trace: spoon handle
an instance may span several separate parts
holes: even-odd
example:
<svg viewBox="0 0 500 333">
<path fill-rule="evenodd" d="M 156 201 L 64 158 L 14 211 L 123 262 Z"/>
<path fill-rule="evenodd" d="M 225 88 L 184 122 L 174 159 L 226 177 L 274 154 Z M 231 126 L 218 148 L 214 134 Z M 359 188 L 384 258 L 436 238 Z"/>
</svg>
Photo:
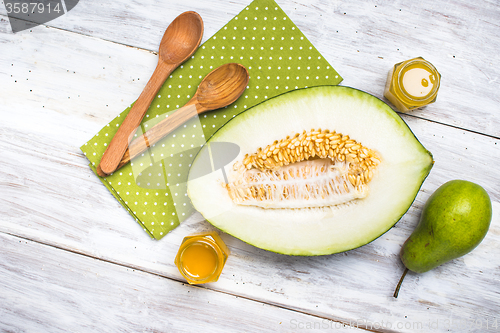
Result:
<svg viewBox="0 0 500 333">
<path fill-rule="evenodd" d="M 193 117 L 208 110 L 197 104 L 196 94 L 190 101 L 167 118 L 161 121 L 143 134 L 142 136 L 133 140 L 126 151 L 116 169 L 117 170 L 145 151 L 164 137 Z"/>
<path fill-rule="evenodd" d="M 104 176 L 115 171 L 128 146 L 129 138 L 135 131 L 140 124 L 150 105 L 160 88 L 164 82 L 172 72 L 179 64 L 169 64 L 162 61 L 159 61 L 157 66 L 149 81 L 116 133 L 106 150 L 97 169 L 100 176 Z"/>
</svg>

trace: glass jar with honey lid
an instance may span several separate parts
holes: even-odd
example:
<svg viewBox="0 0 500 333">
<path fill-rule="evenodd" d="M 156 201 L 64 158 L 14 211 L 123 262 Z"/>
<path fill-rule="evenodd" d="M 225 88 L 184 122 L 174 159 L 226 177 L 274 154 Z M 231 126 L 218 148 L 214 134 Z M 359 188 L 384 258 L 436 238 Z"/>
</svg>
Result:
<svg viewBox="0 0 500 333">
<path fill-rule="evenodd" d="M 181 273 L 189 284 L 199 284 L 217 281 L 229 255 L 230 251 L 216 232 L 197 234 L 185 237 L 180 246 L 179 250 L 175 259 L 175 263 Z"/>
<path fill-rule="evenodd" d="M 432 64 L 421 57 L 417 57 L 400 63 L 395 64 L 391 71 L 389 72 L 385 89 L 384 95 L 399 111 L 404 112 L 427 105 L 436 101 L 438 90 L 439 90 L 441 75 Z"/>
</svg>

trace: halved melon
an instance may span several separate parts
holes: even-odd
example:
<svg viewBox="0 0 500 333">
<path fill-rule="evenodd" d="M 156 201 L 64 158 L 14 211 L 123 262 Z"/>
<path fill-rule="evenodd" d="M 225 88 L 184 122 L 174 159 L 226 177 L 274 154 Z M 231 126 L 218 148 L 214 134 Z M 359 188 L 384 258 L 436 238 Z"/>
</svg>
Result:
<svg viewBox="0 0 500 333">
<path fill-rule="evenodd" d="M 252 245 L 274 252 L 292 255 L 324 255 L 350 250 L 371 242 L 391 228 L 409 208 L 433 164 L 432 155 L 418 141 L 405 123 L 387 104 L 373 96 L 352 88 L 336 86 L 324 86 L 292 91 L 266 101 L 235 117 L 211 137 L 194 161 L 189 175 L 188 194 L 195 208 L 214 226 Z M 240 146 L 240 152 L 226 167 L 200 177 L 196 170 L 203 169 L 210 160 L 210 144 L 228 142 Z"/>
</svg>

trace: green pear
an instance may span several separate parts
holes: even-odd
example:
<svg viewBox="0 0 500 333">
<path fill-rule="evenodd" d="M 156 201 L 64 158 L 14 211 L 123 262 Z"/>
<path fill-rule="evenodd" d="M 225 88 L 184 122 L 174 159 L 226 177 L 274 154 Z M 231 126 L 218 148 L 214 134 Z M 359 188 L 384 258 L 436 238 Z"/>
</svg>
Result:
<svg viewBox="0 0 500 333">
<path fill-rule="evenodd" d="M 408 270 L 419 273 L 426 272 L 442 264 L 466 254 L 473 250 L 484 238 L 489 228 L 492 217 L 492 204 L 487 192 L 480 186 L 472 182 L 461 180 L 453 180 L 444 184 L 433 193 L 424 206 L 419 223 L 414 231 L 404 244 L 401 250 L 400 257 L 406 269 L 401 279 L 394 296 L 397 297 L 401 283 Z"/>
<path fill-rule="evenodd" d="M 423 209 L 419 224 L 403 246 L 400 255 L 402 261 L 407 268 L 414 272 L 421 273 L 428 271 L 444 263 L 467 254 L 480 244 L 487 232 L 492 218 L 492 204 L 487 192 L 480 186 L 472 182 L 461 180 L 454 180 L 446 183 L 436 190 L 428 200 Z"/>
</svg>

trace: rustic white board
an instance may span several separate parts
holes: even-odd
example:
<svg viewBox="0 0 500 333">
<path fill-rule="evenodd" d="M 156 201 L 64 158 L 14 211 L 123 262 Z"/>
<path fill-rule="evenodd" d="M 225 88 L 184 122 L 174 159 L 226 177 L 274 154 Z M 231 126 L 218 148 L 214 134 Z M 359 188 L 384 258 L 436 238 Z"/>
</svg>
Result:
<svg viewBox="0 0 500 333">
<path fill-rule="evenodd" d="M 484 331 L 487 319 L 491 325 L 500 313 L 500 258 L 500 211 L 498 139 L 421 119 L 427 117 L 441 122 L 499 136 L 488 131 L 490 124 L 498 124 L 499 117 L 492 111 L 476 121 L 484 129 L 474 128 L 475 111 L 464 112 L 470 100 L 461 97 L 481 92 L 449 89 L 450 95 L 440 99 L 438 103 L 404 117 L 416 135 L 434 155 L 436 163 L 412 208 L 392 230 L 371 244 L 343 254 L 313 258 L 298 258 L 279 255 L 256 249 L 224 234 L 232 253 L 220 281 L 205 287 L 219 292 L 206 297 L 231 297 L 223 294 L 236 295 L 314 315 L 346 323 L 392 323 L 394 330 L 411 332 L 420 323 L 436 331 L 446 331 L 451 324 L 466 326 L 454 331 Z M 188 233 L 211 229 L 197 214 L 161 241 L 152 241 L 112 197 L 87 167 L 87 161 L 77 148 L 138 96 L 156 63 L 156 56 L 150 52 L 113 43 L 95 32 L 97 38 L 59 29 L 39 27 L 22 35 L 11 35 L 4 19 L 0 24 L 0 81 L 2 122 L 0 126 L 0 232 L 29 239 L 57 248 L 53 261 L 76 257 L 78 253 L 111 263 L 168 278 L 158 280 L 180 289 L 182 279 L 172 262 L 181 239 Z M 400 246 L 412 231 L 423 203 L 440 184 L 455 178 L 469 179 L 485 186 L 494 203 L 494 217 L 490 232 L 482 244 L 471 254 L 422 275 L 408 274 L 398 301 L 390 297 L 403 268 L 398 258 Z M 371 57 L 354 55 L 361 61 L 354 66 L 348 42 L 329 37 L 321 33 L 314 43 L 346 78 L 344 84 L 361 88 L 381 97 L 385 76 L 374 69 L 383 65 L 361 66 Z M 309 38 L 322 29 L 311 28 L 309 36 L 298 12 L 327 16 L 312 4 L 291 3 L 299 8 L 287 11 Z M 41 258 L 46 247 L 34 246 L 32 252 L 3 244 L 0 253 L 16 253 L 24 255 L 28 267 Z M 473 101 L 474 108 L 489 111 L 498 97 L 497 93 Z M 89 19 L 96 27 L 95 31 L 116 39 L 110 28 L 112 24 Z M 337 2 L 328 7 L 329 15 L 338 15 L 352 4 Z M 431 115 L 444 104 L 456 105 L 451 115 L 439 113 L 439 120 Z M 473 77 L 475 85 L 485 89 L 497 89 L 498 84 Z M 368 23 L 375 25 L 370 2 L 361 7 Z M 239 298 L 228 302 L 237 314 L 247 303 Z M 198 5 L 210 12 L 219 6 L 237 6 L 233 4 L 207 3 Z M 31 290 L 25 272 L 19 271 L 15 276 L 22 281 L 21 287 Z M 49 297 L 53 289 L 37 288 L 41 300 Z M 129 272 L 131 281 L 142 280 L 144 273 Z M 490 25 L 472 25 L 470 29 L 490 31 Z M 104 289 L 119 282 L 122 275 L 117 278 L 98 287 Z M 374 64 L 397 62 L 376 57 Z M 331 49 L 334 42 L 346 43 L 345 48 Z M 363 22 L 359 17 L 350 19 L 352 24 Z M 0 312 L 10 307 L 1 301 Z M 191 299 L 190 308 L 195 309 L 196 299 Z M 216 328 L 229 328 L 223 321 Z M 464 126 L 453 123 L 460 118 Z M 317 24 L 318 19 L 311 19 L 309 24 Z M 238 12 L 229 12 L 227 20 Z M 449 78 L 462 75 L 451 72 Z M 0 282 L 7 272 L 0 272 Z M 483 327 L 473 326 L 479 320 Z M 331 29 L 334 23 L 324 22 Z M 289 325 L 282 330 L 294 330 Z M 163 305 L 172 306 L 167 300 Z"/>
<path fill-rule="evenodd" d="M 480 0 L 472 4 L 467 0 L 437 1 L 432 0 L 379 2 L 375 1 L 306 0 L 288 1 L 276 1 L 330 63 L 345 77 L 344 85 L 352 86 L 382 97 L 387 72 L 395 63 L 418 56 L 422 56 L 432 62 L 442 74 L 442 87 L 435 105 L 412 113 L 412 115 L 494 136 L 500 138 L 500 122 L 497 112 L 500 69 L 494 64 L 500 44 L 498 21 L 500 17 L 500 7 L 496 1 Z M 156 51 L 165 28 L 178 14 L 187 10 L 195 10 L 203 17 L 205 25 L 204 41 L 248 5 L 250 1 L 238 0 L 229 2 L 213 0 L 203 1 L 193 0 L 151 1 L 131 2 L 82 0 L 71 12 L 47 24 L 58 28 L 152 51 Z M 0 14 L 5 13 L 5 8 L 0 5 Z M 32 31 L 39 31 L 44 27 L 36 27 Z"/>
<path fill-rule="evenodd" d="M 316 328 L 326 328 L 330 331 L 362 332 L 328 320 L 233 296 L 183 284 L 151 274 L 108 263 L 0 233 L 0 247 L 2 251 L 0 262 L 1 291 L 0 296 L 0 331 L 5 332 L 186 332 L 202 331 L 219 332 L 237 331 L 256 332 L 286 332 L 294 328 L 304 327 L 304 331 L 312 332 Z M 239 312 L 234 311 L 234 304 L 238 304 Z"/>
</svg>

